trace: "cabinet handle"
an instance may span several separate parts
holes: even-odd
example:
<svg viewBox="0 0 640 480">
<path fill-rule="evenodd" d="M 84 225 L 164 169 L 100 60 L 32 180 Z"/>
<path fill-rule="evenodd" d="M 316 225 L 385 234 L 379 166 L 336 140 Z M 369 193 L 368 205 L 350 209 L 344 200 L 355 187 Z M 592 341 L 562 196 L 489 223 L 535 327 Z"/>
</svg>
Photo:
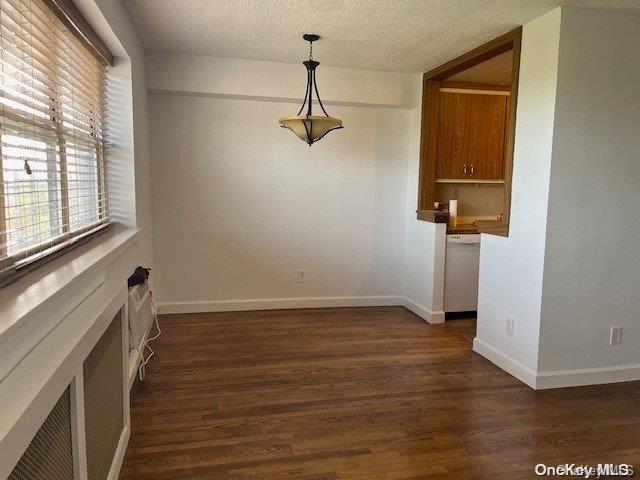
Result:
<svg viewBox="0 0 640 480">
<path fill-rule="evenodd" d="M 465 163 L 463 166 L 463 174 L 465 174 L 466 176 L 467 172 L 467 166 Z"/>
<path fill-rule="evenodd" d="M 470 172 L 473 176 L 474 172 L 474 165 L 472 164 L 470 168 Z"/>
</svg>

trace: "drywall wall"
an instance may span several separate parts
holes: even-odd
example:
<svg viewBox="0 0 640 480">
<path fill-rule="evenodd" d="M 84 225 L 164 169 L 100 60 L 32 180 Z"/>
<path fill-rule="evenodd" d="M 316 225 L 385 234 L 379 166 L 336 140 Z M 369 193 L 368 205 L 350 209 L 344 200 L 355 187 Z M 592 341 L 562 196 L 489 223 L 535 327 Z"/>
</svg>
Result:
<svg viewBox="0 0 640 480">
<path fill-rule="evenodd" d="M 628 16 L 562 7 L 524 26 L 515 144 L 513 198 L 520 198 L 520 209 L 513 208 L 508 239 L 483 235 L 481 252 L 478 327 L 474 349 L 536 389 L 640 379 L 640 326 L 636 316 L 639 309 L 640 259 L 636 251 L 637 228 L 633 220 L 640 201 L 638 151 L 640 147 L 640 101 L 635 94 L 640 77 L 640 54 L 631 46 L 640 43 L 640 19 Z M 609 346 L 610 327 L 623 326 L 623 345 Z M 515 318 L 513 336 L 505 334 L 506 317 Z"/>
<path fill-rule="evenodd" d="M 640 378 L 640 256 L 638 252 L 638 207 L 640 203 L 640 98 L 637 93 L 640 77 L 640 18 L 629 16 L 565 8 L 562 13 L 557 92 L 542 303 L 539 367 L 544 376 L 559 376 L 558 382 L 590 383 L 605 378 L 596 375 L 600 369 L 612 369 L 611 374 L 623 379 Z M 623 344 L 609 347 L 609 332 L 612 325 L 623 325 Z"/>
<path fill-rule="evenodd" d="M 300 104 L 305 92 L 306 69 L 301 62 L 306 52 L 301 51 L 300 62 L 292 63 L 281 63 L 190 55 L 147 53 L 147 86 L 150 92 L 161 92 L 180 93 L 201 96 L 216 96 L 224 98 L 259 99 Z M 415 75 L 322 66 L 322 58 L 317 58 L 321 63 L 316 72 L 319 89 L 323 102 L 328 104 L 370 106 L 377 107 L 411 109 L 418 105 L 419 90 L 416 90 Z"/>
<path fill-rule="evenodd" d="M 473 349 L 530 385 L 534 386 L 538 360 L 538 344 L 547 216 L 549 181 L 552 153 L 561 11 L 557 9 L 525 25 L 523 29 L 515 140 L 514 164 L 512 188 L 513 196 L 521 196 L 520 210 L 511 208 L 509 238 L 483 234 L 481 242 L 477 334 Z M 505 322 L 507 317 L 515 318 L 513 336 L 506 335 Z"/>
<path fill-rule="evenodd" d="M 393 82 L 386 93 L 374 82 L 371 95 L 348 104 L 336 100 L 341 94 L 318 76 L 319 88 L 329 112 L 343 119 L 345 128 L 331 133 L 310 148 L 289 131 L 278 127 L 277 118 L 297 112 L 297 105 L 282 97 L 286 92 L 276 92 L 282 82 L 304 88 L 304 69 L 284 64 L 289 73 L 283 73 L 281 64 L 265 65 L 257 72 L 247 69 L 244 81 L 253 88 L 264 84 L 264 88 L 239 95 L 237 81 L 216 78 L 216 72 L 203 67 L 219 61 L 197 56 L 196 68 L 181 71 L 203 90 L 185 91 L 183 84 L 176 84 L 173 94 L 171 78 L 149 76 L 149 86 L 156 92 L 150 98 L 154 248 L 158 299 L 163 311 L 200 311 L 290 307 L 402 303 L 404 231 L 410 111 L 389 103 L 401 99 L 391 94 L 405 88 Z M 159 75 L 171 61 L 164 55 L 149 59 L 149 70 Z M 362 72 L 355 71 L 352 81 L 366 91 L 368 83 L 360 84 Z M 306 270 L 306 283 L 297 282 L 297 270 Z M 232 71 L 241 70 L 246 62 L 239 59 Z M 403 83 L 416 77 L 392 75 Z M 349 81 L 348 71 L 341 69 L 343 83 Z M 161 58 L 161 70 L 155 63 Z"/>
<path fill-rule="evenodd" d="M 405 300 L 405 306 L 426 320 L 431 323 L 444 323 L 443 301 L 444 297 L 444 267 L 446 232 L 446 224 L 438 224 L 417 220 L 416 211 L 418 194 L 421 130 L 421 108 L 412 109 L 410 117 L 411 125 L 409 143 L 409 161 L 407 172 L 406 224 L 404 255 L 404 282 L 403 289 Z M 421 87 L 421 79 L 417 79 L 417 87 Z"/>
</svg>

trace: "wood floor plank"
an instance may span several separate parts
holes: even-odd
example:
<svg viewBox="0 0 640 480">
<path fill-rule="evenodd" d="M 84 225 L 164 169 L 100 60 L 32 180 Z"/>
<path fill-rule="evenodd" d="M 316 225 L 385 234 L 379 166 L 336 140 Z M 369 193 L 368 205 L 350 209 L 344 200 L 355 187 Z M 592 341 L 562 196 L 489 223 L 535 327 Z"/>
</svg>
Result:
<svg viewBox="0 0 640 480">
<path fill-rule="evenodd" d="M 534 391 L 470 350 L 475 323 L 472 319 L 455 320 L 443 325 L 429 325 L 402 307 L 375 307 L 164 315 L 160 320 L 163 334 L 154 344 L 155 355 L 149 364 L 145 381 L 135 385 L 131 401 L 132 433 L 120 479 L 125 480 L 213 479 L 380 480 L 416 480 L 438 478 L 533 478 L 536 463 L 632 463 L 640 470 L 640 382 L 540 391 Z"/>
</svg>

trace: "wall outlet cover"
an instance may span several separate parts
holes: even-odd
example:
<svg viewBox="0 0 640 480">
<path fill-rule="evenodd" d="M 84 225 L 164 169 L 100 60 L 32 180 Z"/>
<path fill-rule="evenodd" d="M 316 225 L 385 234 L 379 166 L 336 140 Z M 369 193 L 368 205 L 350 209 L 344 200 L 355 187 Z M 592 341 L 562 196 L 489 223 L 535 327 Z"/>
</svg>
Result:
<svg viewBox="0 0 640 480">
<path fill-rule="evenodd" d="M 296 279 L 297 283 L 306 283 L 307 281 L 307 273 L 305 269 L 299 269 L 298 271 L 297 269 Z"/>
<path fill-rule="evenodd" d="M 621 326 L 613 326 L 610 331 L 610 335 L 609 344 L 612 345 L 621 345 L 622 343 L 622 337 L 623 327 Z"/>
</svg>

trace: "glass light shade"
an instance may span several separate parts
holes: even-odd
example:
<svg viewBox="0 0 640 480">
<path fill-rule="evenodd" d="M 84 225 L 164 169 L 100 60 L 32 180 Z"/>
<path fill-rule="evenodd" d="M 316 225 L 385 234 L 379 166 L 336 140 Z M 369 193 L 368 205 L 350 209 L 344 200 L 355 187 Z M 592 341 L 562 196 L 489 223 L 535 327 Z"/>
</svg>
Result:
<svg viewBox="0 0 640 480">
<path fill-rule="evenodd" d="M 322 116 L 312 116 L 293 116 L 283 117 L 279 119 L 280 125 L 289 129 L 295 133 L 298 137 L 310 145 L 320 139 L 330 131 L 335 129 L 342 128 L 342 120 L 334 117 Z"/>
</svg>

